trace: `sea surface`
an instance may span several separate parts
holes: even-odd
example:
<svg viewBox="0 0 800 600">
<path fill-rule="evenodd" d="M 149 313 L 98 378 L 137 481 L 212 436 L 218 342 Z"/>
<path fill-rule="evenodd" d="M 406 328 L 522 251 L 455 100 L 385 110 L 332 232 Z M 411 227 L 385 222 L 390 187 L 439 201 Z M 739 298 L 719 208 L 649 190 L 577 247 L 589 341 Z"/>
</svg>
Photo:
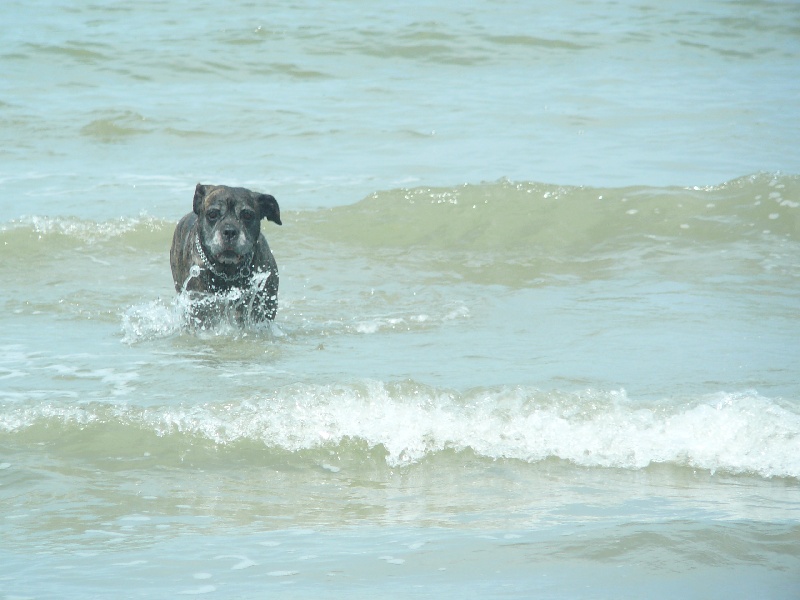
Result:
<svg viewBox="0 0 800 600">
<path fill-rule="evenodd" d="M 642 0 L 330 2 L 4 0 L 0 36 L 0 600 L 210 597 L 228 599 L 800 599 L 800 4 L 795 0 Z M 261 223 L 281 270 L 277 321 L 243 328 L 224 318 L 203 328 L 190 326 L 189 299 L 174 292 L 168 254 L 174 225 L 190 209 L 196 182 L 242 186 L 276 195 L 284 224 Z"/>
</svg>

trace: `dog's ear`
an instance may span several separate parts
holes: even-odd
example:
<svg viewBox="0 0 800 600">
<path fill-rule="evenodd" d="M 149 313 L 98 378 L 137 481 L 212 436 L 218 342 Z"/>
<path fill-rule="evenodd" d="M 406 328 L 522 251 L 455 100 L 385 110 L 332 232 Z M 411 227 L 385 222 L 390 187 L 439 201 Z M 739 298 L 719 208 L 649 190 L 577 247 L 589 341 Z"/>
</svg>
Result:
<svg viewBox="0 0 800 600">
<path fill-rule="evenodd" d="M 199 215 L 201 214 L 204 200 L 207 193 L 207 187 L 211 187 L 198 183 L 195 190 L 193 202 L 193 212 Z"/>
<path fill-rule="evenodd" d="M 260 218 L 266 218 L 270 221 L 272 221 L 279 225 L 282 225 L 279 206 L 276 200 L 272 195 L 266 194 L 255 194 L 257 204 L 260 211 Z"/>
</svg>

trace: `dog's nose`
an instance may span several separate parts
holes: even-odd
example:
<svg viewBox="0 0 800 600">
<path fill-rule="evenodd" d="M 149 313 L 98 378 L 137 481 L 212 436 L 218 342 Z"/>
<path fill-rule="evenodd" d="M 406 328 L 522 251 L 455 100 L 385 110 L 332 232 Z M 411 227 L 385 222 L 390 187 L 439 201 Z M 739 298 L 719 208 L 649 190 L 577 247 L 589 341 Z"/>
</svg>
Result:
<svg viewBox="0 0 800 600">
<path fill-rule="evenodd" d="M 234 239 L 238 234 L 238 230 L 233 227 L 225 227 L 222 232 L 224 238 L 229 241 Z"/>
</svg>

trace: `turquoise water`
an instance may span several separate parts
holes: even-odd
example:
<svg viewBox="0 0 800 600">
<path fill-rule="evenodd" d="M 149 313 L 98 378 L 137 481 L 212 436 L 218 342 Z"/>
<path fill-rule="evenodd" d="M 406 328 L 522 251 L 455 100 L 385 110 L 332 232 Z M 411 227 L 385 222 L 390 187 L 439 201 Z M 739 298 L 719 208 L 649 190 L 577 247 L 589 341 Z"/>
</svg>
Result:
<svg viewBox="0 0 800 600">
<path fill-rule="evenodd" d="M 356 2 L 283 6 L 267 3 L 9 3 L 0 35 L 0 282 L 0 598 L 310 598 L 796 598 L 800 592 L 800 324 L 800 118 L 800 6 L 792 2 L 568 2 L 555 5 L 511 1 L 468 4 L 421 2 L 390 7 Z M 277 196 L 284 225 L 261 224 L 282 272 L 278 317 L 273 325 L 245 328 L 224 322 L 200 331 L 187 328 L 187 300 L 174 294 L 168 255 L 173 227 L 187 211 L 197 181 L 245 186 Z"/>
</svg>

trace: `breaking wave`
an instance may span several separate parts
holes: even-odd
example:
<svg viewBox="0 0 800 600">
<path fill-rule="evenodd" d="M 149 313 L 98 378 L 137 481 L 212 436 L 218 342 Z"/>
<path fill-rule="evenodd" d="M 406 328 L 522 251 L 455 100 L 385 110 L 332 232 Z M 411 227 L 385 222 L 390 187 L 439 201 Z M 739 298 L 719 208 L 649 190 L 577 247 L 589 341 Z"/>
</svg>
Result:
<svg viewBox="0 0 800 600">
<path fill-rule="evenodd" d="M 389 384 L 372 381 L 349 385 L 293 385 L 249 400 L 192 405 L 137 407 L 120 404 L 47 402 L 35 405 L 11 403 L 0 406 L 0 443 L 16 438 L 15 444 L 79 445 L 82 453 L 99 456 L 141 456 L 144 449 L 153 456 L 181 454 L 191 447 L 212 453 L 229 452 L 239 459 L 261 461 L 273 454 L 301 455 L 321 452 L 323 457 L 347 454 L 358 462 L 382 458 L 389 467 L 404 467 L 446 452 L 470 452 L 482 459 L 507 459 L 534 463 L 554 458 L 589 468 L 641 469 L 656 464 L 773 477 L 800 478 L 800 415 L 787 404 L 752 393 L 721 393 L 683 401 L 635 402 L 623 391 L 546 392 L 525 387 L 478 389 L 462 393 L 408 382 Z"/>
</svg>

